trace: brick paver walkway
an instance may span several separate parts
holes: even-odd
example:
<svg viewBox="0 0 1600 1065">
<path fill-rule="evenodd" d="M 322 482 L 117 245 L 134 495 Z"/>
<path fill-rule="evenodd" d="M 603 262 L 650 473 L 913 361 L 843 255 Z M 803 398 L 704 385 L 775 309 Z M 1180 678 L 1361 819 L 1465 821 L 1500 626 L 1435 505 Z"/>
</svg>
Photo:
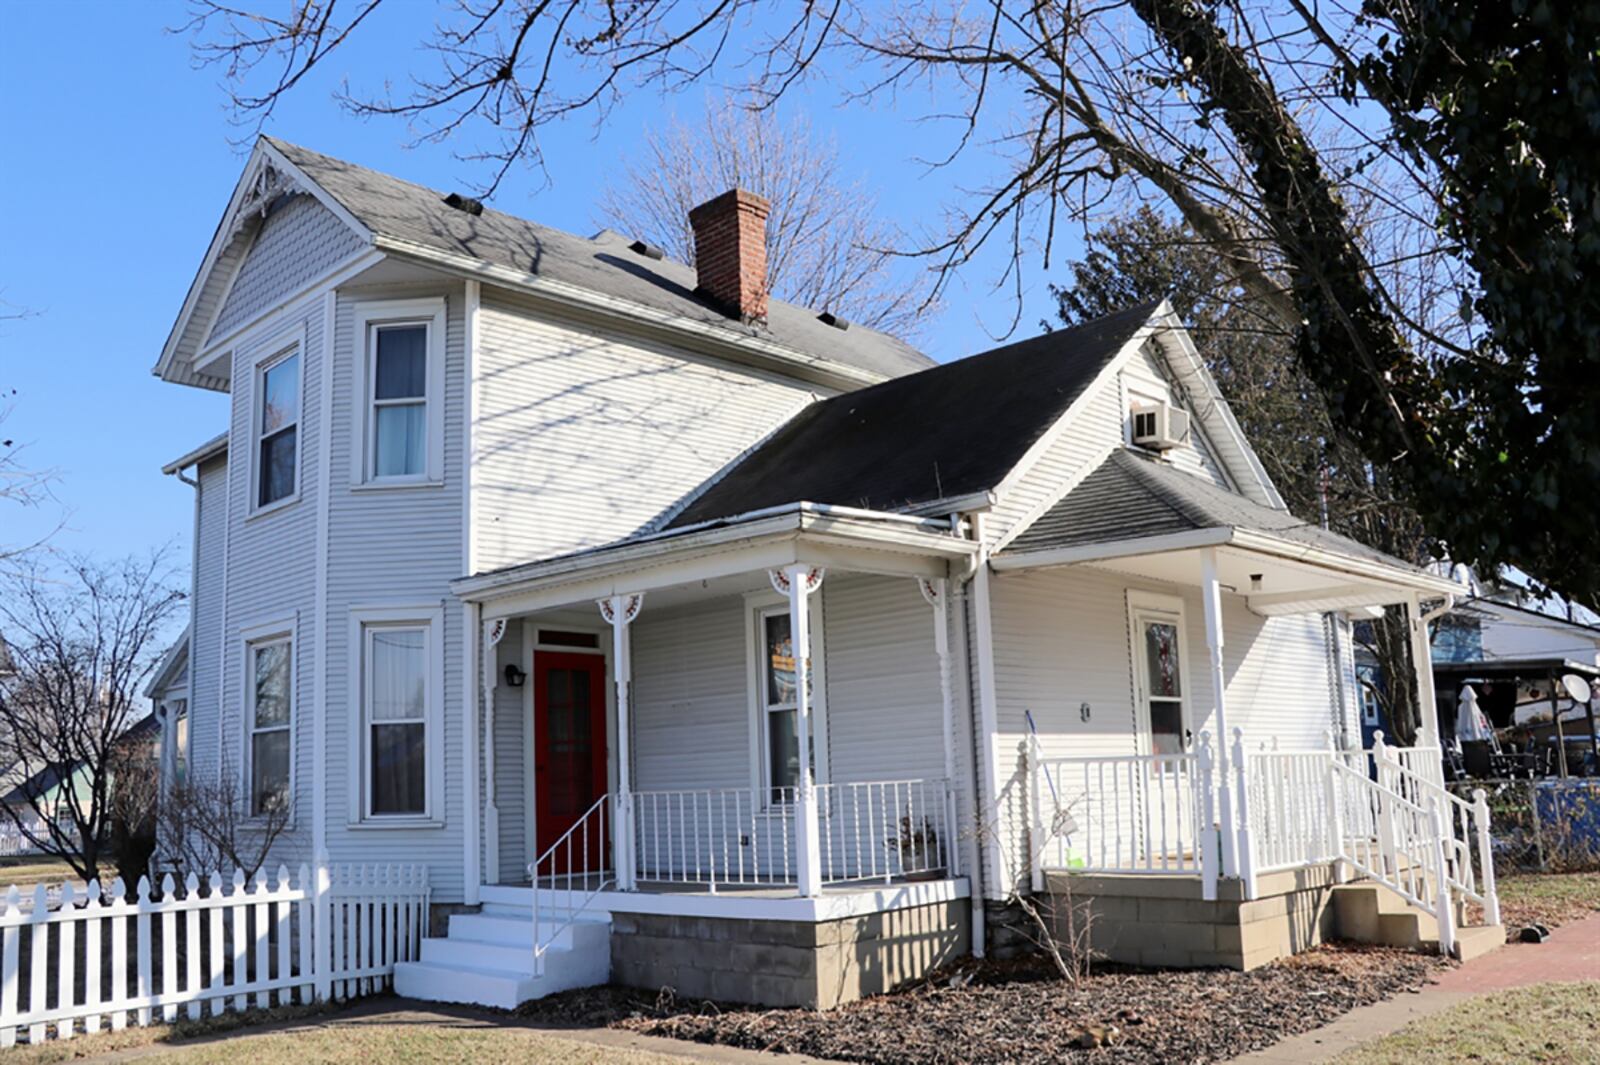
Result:
<svg viewBox="0 0 1600 1065">
<path fill-rule="evenodd" d="M 1396 1031 L 1412 1021 L 1437 1013 L 1480 994 L 1541 983 L 1600 980 L 1600 914 L 1556 928 L 1545 944 L 1513 944 L 1447 972 L 1419 993 L 1406 994 L 1353 1010 L 1324 1027 L 1289 1038 L 1269 1048 L 1239 1057 L 1231 1065 L 1306 1065 L 1326 1061 L 1351 1048 Z"/>
</svg>

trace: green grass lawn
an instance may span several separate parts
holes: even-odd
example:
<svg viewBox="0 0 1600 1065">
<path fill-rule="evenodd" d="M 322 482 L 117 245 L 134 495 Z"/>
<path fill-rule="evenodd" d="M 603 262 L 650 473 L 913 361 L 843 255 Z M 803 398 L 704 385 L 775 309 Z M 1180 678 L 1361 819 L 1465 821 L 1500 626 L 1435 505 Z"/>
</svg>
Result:
<svg viewBox="0 0 1600 1065">
<path fill-rule="evenodd" d="M 1510 932 L 1536 921 L 1552 927 L 1600 911 L 1600 872 L 1514 875 L 1500 878 L 1497 883 L 1503 922 Z"/>
<path fill-rule="evenodd" d="M 1553 1065 L 1600 1065 L 1600 982 L 1537 985 L 1471 999 L 1439 1014 L 1416 1021 L 1395 1033 L 1335 1058 L 1336 1065 L 1453 1065 L 1464 1062 L 1549 1063 Z"/>
</svg>

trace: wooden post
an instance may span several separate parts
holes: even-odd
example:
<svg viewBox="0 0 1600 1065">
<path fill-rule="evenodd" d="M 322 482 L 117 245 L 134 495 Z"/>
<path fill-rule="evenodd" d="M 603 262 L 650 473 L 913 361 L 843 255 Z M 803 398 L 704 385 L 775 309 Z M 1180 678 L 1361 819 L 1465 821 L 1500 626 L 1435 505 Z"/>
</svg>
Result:
<svg viewBox="0 0 1600 1065">
<path fill-rule="evenodd" d="M 1419 726 L 1416 746 L 1439 748 L 1442 758 L 1442 748 L 1438 726 L 1438 712 L 1431 660 L 1431 643 L 1421 607 L 1421 596 L 1414 593 L 1409 602 L 1409 616 L 1414 671 L 1418 702 Z"/>
<path fill-rule="evenodd" d="M 1248 758 L 1244 746 L 1242 729 L 1235 727 L 1233 748 L 1234 764 L 1232 768 L 1236 778 L 1236 796 L 1237 826 L 1236 848 L 1237 876 L 1242 883 L 1246 900 L 1256 898 L 1254 843 L 1248 787 Z M 1226 799 L 1229 790 L 1225 778 L 1222 794 Z M 1226 833 L 1223 838 L 1225 844 L 1227 839 Z"/>
<path fill-rule="evenodd" d="M 612 659 L 617 720 L 617 791 L 612 820 L 612 868 L 619 890 L 630 891 L 635 889 L 633 810 L 631 785 L 631 624 L 642 608 L 643 593 L 613 595 L 598 602 L 603 619 L 611 625 L 613 638 Z"/>
<path fill-rule="evenodd" d="M 1484 900 L 1486 924 L 1497 925 L 1502 923 L 1497 893 L 1490 826 L 1490 814 L 1485 790 L 1480 788 L 1473 791 L 1474 804 L 1473 819 L 1476 832 L 1481 876 L 1480 886 Z"/>
<path fill-rule="evenodd" d="M 813 897 L 821 893 L 820 829 L 814 784 L 814 771 L 811 747 L 809 656 L 810 647 L 808 597 L 822 582 L 822 570 L 798 563 L 782 570 L 783 581 L 774 581 L 787 590 L 789 605 L 791 648 L 796 696 L 796 728 L 801 768 L 795 814 L 798 885 L 799 895 Z"/>
<path fill-rule="evenodd" d="M 1203 901 L 1213 901 L 1217 896 L 1220 833 L 1215 821 L 1214 799 L 1216 792 L 1214 776 L 1215 762 L 1209 730 L 1202 730 L 1196 759 L 1197 779 L 1194 799 L 1199 804 L 1198 819 L 1199 830 L 1197 838 L 1201 871 Z"/>
<path fill-rule="evenodd" d="M 1548 681 L 1556 741 L 1558 770 L 1560 778 L 1564 780 L 1568 778 L 1569 770 L 1564 732 L 1558 700 L 1558 678 L 1553 669 L 1548 675 Z"/>
<path fill-rule="evenodd" d="M 1436 893 L 1435 908 L 1441 953 L 1448 955 L 1455 953 L 1455 917 L 1448 877 L 1448 868 L 1446 862 L 1445 837 L 1446 827 L 1436 799 L 1430 795 L 1428 806 L 1429 817 L 1432 825 L 1432 858 L 1436 880 Z"/>
<path fill-rule="evenodd" d="M 1346 877 L 1344 823 L 1342 803 L 1342 779 L 1338 770 L 1342 756 L 1335 731 L 1330 728 L 1326 733 L 1329 752 L 1329 761 L 1325 771 L 1326 789 L 1326 807 L 1328 852 L 1334 862 L 1335 880 L 1342 883 Z"/>
</svg>

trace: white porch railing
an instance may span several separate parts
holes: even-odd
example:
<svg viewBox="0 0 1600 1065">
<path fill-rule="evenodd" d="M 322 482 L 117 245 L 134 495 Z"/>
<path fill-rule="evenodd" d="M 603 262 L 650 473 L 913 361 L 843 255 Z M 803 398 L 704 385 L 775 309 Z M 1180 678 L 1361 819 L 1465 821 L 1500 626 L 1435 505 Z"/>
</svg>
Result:
<svg viewBox="0 0 1600 1065">
<path fill-rule="evenodd" d="M 1032 790 L 1038 868 L 1112 874 L 1204 875 L 1212 887 L 1216 878 L 1213 769 L 1207 737 L 1199 753 L 1041 759 L 1034 755 L 1036 785 Z"/>
<path fill-rule="evenodd" d="M 1391 748 L 1379 741 L 1371 751 L 1339 751 L 1330 743 L 1322 749 L 1249 749 L 1240 730 L 1235 730 L 1226 772 L 1218 772 L 1207 735 L 1193 753 L 1043 759 L 1030 739 L 1031 848 L 1035 889 L 1042 889 L 1044 871 L 1200 876 L 1206 898 L 1213 898 L 1217 873 L 1242 880 L 1245 897 L 1255 898 L 1258 874 L 1339 861 L 1383 883 L 1439 917 L 1442 947 L 1453 938 L 1454 911 L 1443 900 L 1477 902 L 1492 925 L 1499 922 L 1486 797 L 1480 791 L 1470 803 L 1445 790 L 1437 748 Z"/>
<path fill-rule="evenodd" d="M 129 899 L 119 879 L 103 894 L 99 884 L 61 886 L 52 907 L 52 891 L 37 885 L 27 910 L 16 887 L 8 890 L 0 917 L 0 1047 L 42 1042 L 50 1033 L 65 1040 L 76 1034 L 177 1019 L 181 1011 L 189 1020 L 230 1010 L 367 995 L 387 985 L 397 961 L 416 959 L 428 922 L 429 891 L 426 866 L 301 866 L 295 879 L 280 865 L 274 883 L 262 872 L 251 884 L 236 871 L 227 890 L 221 876 L 212 873 L 205 886 L 191 873 L 181 890 L 170 875 L 163 878 L 158 896 L 144 879 Z"/>
<path fill-rule="evenodd" d="M 817 787 L 820 833 L 821 880 L 824 885 L 879 880 L 886 883 L 906 877 L 943 873 L 954 875 L 954 797 L 948 781 L 917 779 L 882 782 L 828 784 Z"/>
</svg>

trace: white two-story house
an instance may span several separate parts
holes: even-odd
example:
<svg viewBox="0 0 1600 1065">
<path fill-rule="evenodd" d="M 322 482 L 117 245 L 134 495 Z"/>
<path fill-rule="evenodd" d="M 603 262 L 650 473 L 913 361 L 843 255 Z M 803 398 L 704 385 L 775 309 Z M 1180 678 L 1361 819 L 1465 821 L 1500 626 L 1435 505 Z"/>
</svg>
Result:
<svg viewBox="0 0 1600 1065">
<path fill-rule="evenodd" d="M 1256 802 L 1277 786 L 1261 748 L 1321 753 L 1360 742 L 1344 610 L 1449 597 L 1456 586 L 1288 515 L 1171 309 L 1151 305 L 939 366 L 893 337 L 767 297 L 763 200 L 735 189 L 694 211 L 698 272 L 627 234 L 579 238 L 267 137 L 248 161 L 154 371 L 167 382 L 228 393 L 231 417 L 218 436 L 166 467 L 196 482 L 194 602 L 184 690 L 184 773 L 236 787 L 255 810 L 288 804 L 284 859 L 426 863 L 442 933 L 396 973 L 401 992 L 509 1005 L 555 988 L 608 979 L 711 997 L 816 1005 L 891 986 L 966 951 L 1000 945 L 1017 891 L 1053 891 L 1053 876 L 1094 874 L 1106 899 L 1150 874 L 1184 878 L 1235 932 L 1208 931 L 1169 960 L 1255 965 L 1278 950 L 1240 937 L 1240 908 L 1277 889 L 1259 879 L 1271 870 L 1368 866 L 1322 829 L 1329 789 L 1301 779 L 1302 806 Z M 1102 938 L 1108 954 L 1160 961 L 1130 918 L 1125 942 Z"/>
</svg>

